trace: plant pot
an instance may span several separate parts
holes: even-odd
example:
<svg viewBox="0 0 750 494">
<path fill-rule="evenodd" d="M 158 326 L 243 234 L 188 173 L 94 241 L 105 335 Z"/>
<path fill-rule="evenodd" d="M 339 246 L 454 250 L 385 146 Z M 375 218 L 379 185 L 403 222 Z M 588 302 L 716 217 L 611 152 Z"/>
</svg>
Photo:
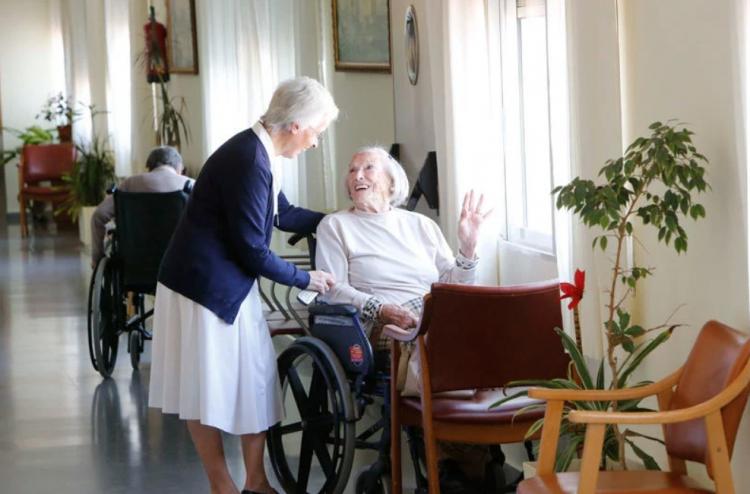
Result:
<svg viewBox="0 0 750 494">
<path fill-rule="evenodd" d="M 72 142 L 72 124 L 62 126 L 58 126 L 57 128 L 59 140 L 62 143 L 67 143 Z"/>
<path fill-rule="evenodd" d="M 90 251 L 92 241 L 91 224 L 91 219 L 96 208 L 95 206 L 82 206 L 78 219 L 79 237 L 82 244 Z"/>
</svg>

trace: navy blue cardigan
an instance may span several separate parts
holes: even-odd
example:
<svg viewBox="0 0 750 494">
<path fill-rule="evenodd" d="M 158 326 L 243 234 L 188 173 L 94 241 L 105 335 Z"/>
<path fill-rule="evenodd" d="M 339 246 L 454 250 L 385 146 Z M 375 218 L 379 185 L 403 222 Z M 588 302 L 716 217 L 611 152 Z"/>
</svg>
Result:
<svg viewBox="0 0 750 494">
<path fill-rule="evenodd" d="M 273 225 L 272 177 L 269 158 L 260 140 L 250 128 L 228 140 L 208 158 L 197 179 L 189 201 L 162 261 L 158 279 L 162 284 L 205 307 L 230 324 L 235 320 L 241 304 L 248 294 L 257 277 L 262 276 L 282 284 L 305 288 L 309 283 L 310 278 L 308 273 L 281 259 L 269 249 Z M 282 192 L 278 197 L 278 229 L 299 233 L 313 233 L 324 214 L 290 205 Z"/>
</svg>

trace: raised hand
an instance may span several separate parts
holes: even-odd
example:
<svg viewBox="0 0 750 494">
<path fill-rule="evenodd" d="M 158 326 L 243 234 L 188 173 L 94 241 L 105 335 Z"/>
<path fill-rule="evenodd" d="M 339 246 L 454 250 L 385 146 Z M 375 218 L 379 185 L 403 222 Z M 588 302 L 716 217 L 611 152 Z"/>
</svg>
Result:
<svg viewBox="0 0 750 494">
<path fill-rule="evenodd" d="M 458 235 L 460 251 L 464 256 L 471 259 L 475 254 L 475 250 L 478 239 L 481 226 L 485 219 L 492 213 L 491 209 L 486 212 L 482 211 L 484 199 L 484 194 L 480 195 L 478 201 L 475 200 L 475 194 L 473 189 L 465 194 L 461 211 L 458 228 Z"/>
</svg>

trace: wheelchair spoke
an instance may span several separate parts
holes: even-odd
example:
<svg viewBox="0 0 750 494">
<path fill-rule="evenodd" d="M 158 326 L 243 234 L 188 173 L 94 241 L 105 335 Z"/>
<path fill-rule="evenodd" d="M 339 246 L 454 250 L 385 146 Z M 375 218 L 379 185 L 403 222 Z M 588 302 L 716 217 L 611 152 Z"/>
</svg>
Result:
<svg viewBox="0 0 750 494">
<path fill-rule="evenodd" d="M 302 436 L 301 449 L 299 461 L 297 480 L 297 486 L 298 492 L 306 493 L 313 456 L 313 449 L 316 439 L 311 431 L 304 431 Z"/>
<path fill-rule="evenodd" d="M 309 399 L 307 393 L 306 393 L 298 372 L 296 368 L 290 368 L 288 372 L 288 379 L 295 402 L 300 412 L 300 417 L 305 418 L 311 414 Z"/>
<path fill-rule="evenodd" d="M 326 478 L 332 478 L 335 474 L 335 466 L 327 449 L 325 439 L 324 437 L 318 437 L 313 445 L 317 459 L 323 470 Z"/>
<path fill-rule="evenodd" d="M 278 432 L 282 435 L 300 432 L 303 431 L 303 422 L 295 422 L 295 423 L 278 426 Z"/>
</svg>

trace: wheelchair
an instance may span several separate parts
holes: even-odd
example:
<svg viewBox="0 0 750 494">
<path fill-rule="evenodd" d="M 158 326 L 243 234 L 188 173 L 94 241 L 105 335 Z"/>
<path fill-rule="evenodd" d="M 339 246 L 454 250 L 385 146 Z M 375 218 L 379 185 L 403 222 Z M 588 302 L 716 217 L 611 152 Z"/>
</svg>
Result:
<svg viewBox="0 0 750 494">
<path fill-rule="evenodd" d="M 340 494 L 344 491 L 351 475 L 356 449 L 377 451 L 377 459 L 358 474 L 355 483 L 356 494 L 390 493 L 390 356 L 388 352 L 375 352 L 360 322 L 357 309 L 349 305 L 331 305 L 315 303 L 308 306 L 308 324 L 303 327 L 304 335 L 296 339 L 276 358 L 284 402 L 293 401 L 296 409 L 287 411 L 285 419 L 267 431 L 267 443 L 270 460 L 280 485 L 288 493 Z M 422 460 L 424 456 L 422 439 L 417 431 L 407 431 L 411 455 L 414 462 L 418 493 L 427 493 L 427 482 Z M 357 435 L 356 424 L 365 414 L 366 408 L 378 405 L 380 419 Z M 311 254 L 310 266 L 314 269 L 314 238 L 307 236 Z M 289 243 L 294 245 L 302 236 L 294 236 Z M 313 474 L 318 470 L 323 472 L 323 479 Z"/>
<path fill-rule="evenodd" d="M 187 201 L 190 190 L 187 183 L 184 190 L 165 193 L 125 192 L 112 188 L 108 192 L 113 194 L 115 210 L 115 227 L 111 234 L 108 253 L 98 261 L 92 274 L 89 288 L 87 325 L 89 353 L 92 365 L 104 378 L 110 377 L 115 367 L 118 354 L 119 338 L 124 333 L 128 335 L 128 349 L 132 368 L 137 371 L 144 348 L 144 342 L 151 339 L 151 333 L 146 327 L 146 321 L 153 313 L 153 309 L 146 310 L 145 296 L 155 294 L 159 265 Z M 129 304 L 129 292 L 132 296 Z"/>
</svg>

